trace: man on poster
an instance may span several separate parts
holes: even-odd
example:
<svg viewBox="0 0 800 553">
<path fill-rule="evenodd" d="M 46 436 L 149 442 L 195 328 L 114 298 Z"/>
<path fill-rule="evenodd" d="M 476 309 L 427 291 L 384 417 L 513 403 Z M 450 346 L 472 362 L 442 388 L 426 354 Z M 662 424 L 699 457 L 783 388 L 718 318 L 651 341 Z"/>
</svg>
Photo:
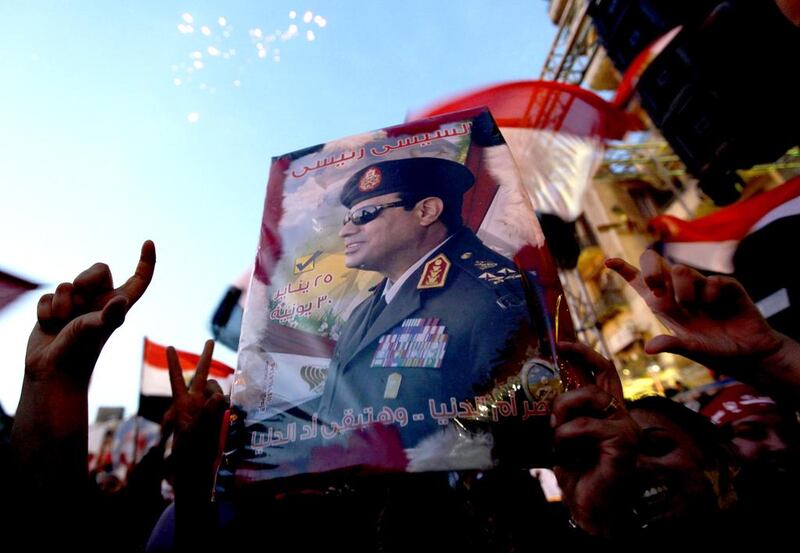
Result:
<svg viewBox="0 0 800 553">
<path fill-rule="evenodd" d="M 469 401 L 493 388 L 494 369 L 503 363 L 528 314 L 518 270 L 510 260 L 486 247 L 461 221 L 462 196 L 474 184 L 474 176 L 463 164 L 438 158 L 423 157 L 384 161 L 365 167 L 348 179 L 339 198 L 348 211 L 339 234 L 344 239 L 346 267 L 379 272 L 384 277 L 367 299 L 354 309 L 344 326 L 334 352 L 318 411 L 320 421 L 348 427 L 372 419 L 377 421 L 379 413 L 401 409 L 408 416 L 397 425 L 404 448 L 414 447 L 421 440 L 448 422 L 434 411 L 452 412 L 453 402 Z"/>
</svg>

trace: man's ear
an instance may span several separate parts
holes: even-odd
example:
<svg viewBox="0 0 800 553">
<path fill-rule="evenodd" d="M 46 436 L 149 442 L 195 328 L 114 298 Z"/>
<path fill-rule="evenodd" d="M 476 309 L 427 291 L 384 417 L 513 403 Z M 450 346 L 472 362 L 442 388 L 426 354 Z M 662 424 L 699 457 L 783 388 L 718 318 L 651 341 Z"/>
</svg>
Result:
<svg viewBox="0 0 800 553">
<path fill-rule="evenodd" d="M 415 212 L 418 216 L 420 224 L 427 227 L 428 226 L 439 220 L 444 208 L 444 204 L 442 199 L 437 197 L 428 197 L 418 201 L 415 207 Z"/>
</svg>

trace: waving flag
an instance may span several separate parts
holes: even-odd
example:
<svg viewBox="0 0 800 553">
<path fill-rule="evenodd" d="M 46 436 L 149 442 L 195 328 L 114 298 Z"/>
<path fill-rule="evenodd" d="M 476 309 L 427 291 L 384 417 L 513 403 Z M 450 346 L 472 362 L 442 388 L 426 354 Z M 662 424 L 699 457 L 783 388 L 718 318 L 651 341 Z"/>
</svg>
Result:
<svg viewBox="0 0 800 553">
<path fill-rule="evenodd" d="M 671 260 L 707 271 L 730 274 L 739 280 L 773 328 L 796 339 L 800 339 L 800 290 L 800 270 L 791 253 L 794 241 L 800 233 L 800 177 L 796 177 L 778 187 L 720 210 L 708 216 L 687 222 L 671 216 L 659 216 L 650 221 L 650 225 L 661 237 L 663 254 Z"/>
<path fill-rule="evenodd" d="M 28 281 L 5 272 L 0 271 L 0 310 L 15 300 L 21 295 L 26 292 L 37 288 L 39 285 Z"/>
<path fill-rule="evenodd" d="M 707 271 L 730 274 L 734 272 L 734 255 L 741 241 L 748 235 L 760 231 L 780 219 L 800 214 L 800 177 L 795 177 L 780 186 L 719 210 L 707 216 L 690 221 L 686 221 L 670 215 L 661 215 L 650 220 L 648 224 L 663 243 L 663 254 L 673 261 L 695 267 Z"/>
<path fill-rule="evenodd" d="M 153 421 L 160 422 L 164 414 L 169 407 L 172 398 L 166 350 L 165 346 L 160 345 L 145 338 L 142 371 L 139 414 Z M 218 361 L 213 360 L 209 370 L 209 379 L 214 379 L 219 383 L 224 393 L 228 394 L 232 385 L 234 369 Z M 194 374 L 196 366 L 200 358 L 198 354 L 176 350 L 183 372 L 184 379 L 188 382 Z"/>
<path fill-rule="evenodd" d="M 583 210 L 583 195 L 603 159 L 605 139 L 622 139 L 628 130 L 642 130 L 640 120 L 592 92 L 574 85 L 549 81 L 517 81 L 487 87 L 448 100 L 408 117 L 415 120 L 479 106 L 488 106 L 509 147 L 525 188 L 539 217 L 551 251 L 561 267 L 574 268 L 579 251 L 575 235 L 574 223 Z M 494 168 L 502 172 L 506 168 Z"/>
</svg>

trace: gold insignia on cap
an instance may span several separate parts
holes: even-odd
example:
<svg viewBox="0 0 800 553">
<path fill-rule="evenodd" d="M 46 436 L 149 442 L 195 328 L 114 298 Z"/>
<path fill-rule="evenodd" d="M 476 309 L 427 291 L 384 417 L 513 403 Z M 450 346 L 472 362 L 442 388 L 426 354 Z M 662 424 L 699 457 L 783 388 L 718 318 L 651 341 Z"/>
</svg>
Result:
<svg viewBox="0 0 800 553">
<path fill-rule="evenodd" d="M 475 267 L 483 271 L 493 268 L 497 266 L 497 262 L 483 261 L 479 260 L 475 262 Z"/>
<path fill-rule="evenodd" d="M 451 263 L 445 255 L 440 253 L 425 264 L 422 273 L 417 289 L 441 288 L 445 285 L 446 278 L 450 268 Z"/>
<path fill-rule="evenodd" d="M 460 256 L 462 260 L 466 260 L 471 258 L 473 254 L 471 253 L 473 252 L 465 252 Z"/>
<path fill-rule="evenodd" d="M 362 175 L 359 181 L 358 188 L 361 192 L 368 192 L 374 190 L 380 185 L 382 178 L 381 170 L 376 167 L 371 167 Z"/>
</svg>

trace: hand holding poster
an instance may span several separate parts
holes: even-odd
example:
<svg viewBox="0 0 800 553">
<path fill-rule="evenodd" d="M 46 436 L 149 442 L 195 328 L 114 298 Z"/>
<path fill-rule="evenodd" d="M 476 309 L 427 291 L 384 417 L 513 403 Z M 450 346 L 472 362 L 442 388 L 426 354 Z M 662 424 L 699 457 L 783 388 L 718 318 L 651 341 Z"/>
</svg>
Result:
<svg viewBox="0 0 800 553">
<path fill-rule="evenodd" d="M 236 412 L 228 465 L 237 479 L 247 481 L 349 468 L 388 471 L 487 469 L 501 462 L 525 462 L 549 449 L 547 417 L 551 400 L 564 386 L 555 341 L 573 336 L 556 273 L 529 200 L 522 189 L 514 161 L 488 110 L 475 109 L 360 135 L 273 159 L 257 256 L 244 316 L 232 402 Z"/>
</svg>

